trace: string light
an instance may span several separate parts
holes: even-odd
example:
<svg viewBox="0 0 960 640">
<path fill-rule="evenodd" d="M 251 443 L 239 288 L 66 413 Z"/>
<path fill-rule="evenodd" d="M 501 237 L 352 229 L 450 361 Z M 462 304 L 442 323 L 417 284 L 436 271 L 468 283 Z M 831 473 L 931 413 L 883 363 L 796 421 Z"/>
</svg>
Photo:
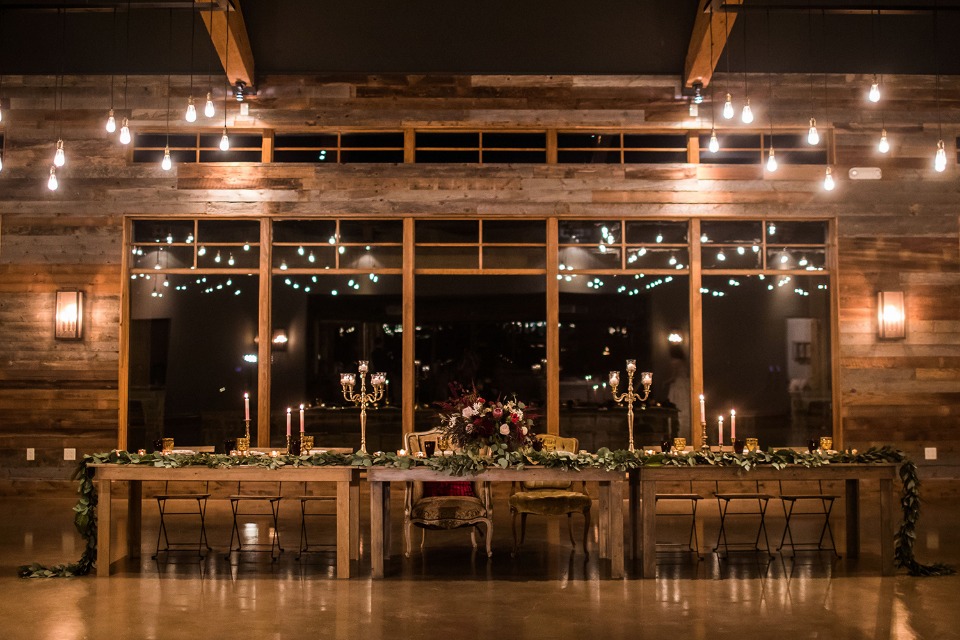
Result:
<svg viewBox="0 0 960 640">
<path fill-rule="evenodd" d="M 875 75 L 873 81 L 870 87 L 868 94 L 868 100 L 873 103 L 879 102 L 881 97 L 879 84 Z"/>
<path fill-rule="evenodd" d="M 53 163 L 57 168 L 65 166 L 65 161 L 64 144 L 62 139 L 58 139 L 54 158 Z"/>
<path fill-rule="evenodd" d="M 193 96 L 191 95 L 188 99 L 188 105 L 186 109 L 185 116 L 185 120 L 190 123 L 196 122 L 197 118 L 197 113 L 195 105 Z"/>
<path fill-rule="evenodd" d="M 934 167 L 937 172 L 945 172 L 947 161 L 944 144 L 944 140 L 940 139 L 937 145 L 937 150 L 935 156 Z"/>
<path fill-rule="evenodd" d="M 890 147 L 887 136 L 887 133 L 885 129 L 882 129 L 881 136 L 878 145 L 878 151 L 885 154 L 889 151 Z"/>
<path fill-rule="evenodd" d="M 742 123 L 747 124 L 751 124 L 754 120 L 754 116 L 751 107 L 749 97 L 745 103 L 742 110 L 741 115 L 741 119 Z"/>
<path fill-rule="evenodd" d="M 59 185 L 58 180 L 56 174 L 56 168 L 51 165 L 47 186 L 50 191 L 56 191 Z"/>
<path fill-rule="evenodd" d="M 172 158 L 171 158 L 169 146 L 166 146 L 161 164 L 161 168 L 166 171 L 172 170 Z"/>
<path fill-rule="evenodd" d="M 215 115 L 215 106 L 213 101 L 211 92 L 207 92 L 206 96 L 206 100 L 204 108 L 204 115 L 208 118 L 213 118 Z"/>
<path fill-rule="evenodd" d="M 109 112 L 105 127 L 106 131 L 111 134 L 115 132 L 117 128 L 116 121 L 113 109 L 110 109 Z"/>
<path fill-rule="evenodd" d="M 766 167 L 768 172 L 775 172 L 778 167 L 778 163 L 775 156 L 774 147 L 771 141 Z"/>
<path fill-rule="evenodd" d="M 823 183 L 823 188 L 827 191 L 832 191 L 835 187 L 835 182 L 833 177 L 831 168 L 827 166 Z"/>
<path fill-rule="evenodd" d="M 131 141 L 131 133 L 129 127 L 129 121 L 127 117 L 124 117 L 122 121 L 119 138 L 120 142 L 125 145 L 129 144 Z"/>
<path fill-rule="evenodd" d="M 817 128 L 816 123 L 816 119 L 811 117 L 810 120 L 810 124 L 807 136 L 807 140 L 808 144 L 813 145 L 817 145 L 820 141 L 820 137 Z"/>
<path fill-rule="evenodd" d="M 717 153 L 720 147 L 716 132 L 714 128 L 711 132 L 710 139 L 708 145 L 708 150 L 712 153 Z"/>
<path fill-rule="evenodd" d="M 727 93 L 725 102 L 723 107 L 722 114 L 724 118 L 728 120 L 733 118 L 734 114 L 734 108 L 732 102 L 732 97 L 730 93 Z"/>
</svg>

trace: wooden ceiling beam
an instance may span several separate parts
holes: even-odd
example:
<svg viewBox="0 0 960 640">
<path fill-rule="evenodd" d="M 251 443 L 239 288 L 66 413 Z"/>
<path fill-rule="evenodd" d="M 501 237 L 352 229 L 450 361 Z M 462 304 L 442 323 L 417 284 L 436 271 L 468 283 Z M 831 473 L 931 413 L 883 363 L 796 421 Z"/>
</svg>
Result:
<svg viewBox="0 0 960 640">
<path fill-rule="evenodd" d="M 701 0 L 692 32 L 684 67 L 683 87 L 692 88 L 695 83 L 700 82 L 704 87 L 708 86 L 727 41 L 728 36 L 739 13 L 731 10 L 721 11 L 709 11 L 712 0 Z M 724 6 L 742 4 L 744 0 L 724 0 Z M 713 54 L 711 57 L 711 31 L 713 43 Z"/>
<path fill-rule="evenodd" d="M 220 59 L 228 81 L 232 84 L 241 81 L 250 88 L 254 86 L 255 72 L 254 59 L 239 0 L 219 0 L 224 10 L 209 12 L 200 12 L 215 49 Z M 229 29 L 229 56 L 228 54 L 227 35 Z M 226 11 L 229 3 L 230 10 Z"/>
</svg>

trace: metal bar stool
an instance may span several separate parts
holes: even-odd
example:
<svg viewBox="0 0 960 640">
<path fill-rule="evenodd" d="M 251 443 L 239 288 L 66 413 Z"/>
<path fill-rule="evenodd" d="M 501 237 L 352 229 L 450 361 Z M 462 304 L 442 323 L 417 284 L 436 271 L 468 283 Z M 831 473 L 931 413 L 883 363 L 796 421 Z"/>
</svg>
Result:
<svg viewBox="0 0 960 640">
<path fill-rule="evenodd" d="M 319 543 L 311 544 L 308 539 L 307 518 L 332 518 L 336 521 L 336 496 L 331 496 L 313 495 L 307 494 L 306 483 L 304 481 L 303 494 L 299 497 L 301 514 L 300 541 L 297 558 L 295 559 L 300 560 L 303 554 L 317 552 L 321 546 L 325 551 L 336 547 L 336 543 Z M 308 504 L 323 504 L 332 503 L 334 506 L 334 512 L 310 512 L 308 508 Z"/>
<path fill-rule="evenodd" d="M 198 556 L 202 557 L 204 548 L 211 550 L 207 540 L 205 526 L 205 514 L 207 501 L 210 496 L 209 490 L 209 483 L 204 483 L 204 492 L 194 493 L 169 493 L 169 482 L 165 482 L 163 492 L 155 496 L 157 501 L 160 519 L 157 543 L 155 552 L 152 558 L 156 560 L 161 552 L 168 553 L 176 547 L 191 547 L 196 544 Z M 195 543 L 189 542 L 169 541 L 166 520 L 167 516 L 198 516 L 200 524 L 199 540 Z M 167 503 L 171 501 L 176 502 L 196 502 L 196 510 L 169 511 Z M 161 539 L 165 546 L 161 549 Z"/>
<path fill-rule="evenodd" d="M 805 547 L 814 548 L 819 551 L 830 550 L 837 558 L 841 558 L 837 551 L 830 523 L 830 517 L 835 501 L 841 496 L 833 494 L 825 493 L 823 489 L 823 480 L 818 480 L 818 492 L 784 492 L 783 481 L 780 481 L 780 497 L 784 511 L 785 519 L 785 527 L 778 550 L 782 550 L 789 535 L 789 545 L 795 554 L 797 547 Z M 803 542 L 795 543 L 791 529 L 791 520 L 793 516 L 823 516 L 823 523 L 818 542 Z M 820 510 L 802 511 L 795 511 L 796 504 L 802 501 L 811 502 L 815 505 L 819 505 Z M 823 547 L 824 536 L 829 536 L 830 547 Z"/>
<path fill-rule="evenodd" d="M 714 552 L 719 552 L 722 545 L 724 554 L 729 554 L 731 547 L 743 547 L 735 550 L 750 551 L 764 551 L 771 557 L 769 541 L 765 524 L 765 515 L 769 500 L 775 496 L 761 491 L 759 481 L 755 482 L 756 492 L 720 492 L 720 481 L 716 481 L 716 496 L 720 513 L 720 528 Z M 728 543 L 726 533 L 726 520 L 728 516 L 759 516 L 759 524 L 754 543 Z M 740 512 L 729 512 L 730 503 L 741 501 L 757 501 L 758 511 Z M 760 548 L 759 544 L 761 533 L 764 539 L 765 548 Z"/>
<path fill-rule="evenodd" d="M 280 554 L 284 551 L 280 543 L 280 536 L 278 518 L 280 504 L 282 497 L 282 483 L 277 482 L 277 493 L 262 495 L 241 492 L 241 482 L 238 482 L 237 493 L 229 496 L 233 517 L 230 545 L 228 552 L 225 557 L 229 559 L 232 553 L 245 551 L 258 552 L 270 552 L 272 562 L 276 561 Z M 249 544 L 244 547 L 238 526 L 238 516 L 259 517 L 272 517 L 273 527 L 269 549 L 259 548 L 266 546 L 266 543 Z M 268 502 L 271 509 L 270 513 L 257 511 L 245 512 L 240 511 L 240 504 L 245 503 L 255 503 L 257 502 Z M 234 539 L 238 540 L 235 548 Z"/>
<path fill-rule="evenodd" d="M 687 542 L 688 550 L 696 553 L 698 560 L 703 560 L 699 545 L 699 540 L 696 533 L 697 511 L 699 501 L 704 497 L 694 492 L 691 481 L 689 484 L 689 493 L 658 493 L 655 497 L 657 503 L 664 501 L 689 501 L 691 505 L 691 513 L 664 513 L 656 515 L 658 518 L 669 517 L 685 517 L 689 516 L 691 519 L 690 532 Z M 684 546 L 672 543 L 664 543 L 658 542 L 657 546 Z"/>
</svg>

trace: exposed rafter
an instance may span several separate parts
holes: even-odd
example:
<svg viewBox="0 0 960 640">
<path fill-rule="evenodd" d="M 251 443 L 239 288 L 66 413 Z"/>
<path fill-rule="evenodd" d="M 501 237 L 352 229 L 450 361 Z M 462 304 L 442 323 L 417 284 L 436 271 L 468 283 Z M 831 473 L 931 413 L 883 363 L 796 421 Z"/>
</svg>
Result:
<svg viewBox="0 0 960 640">
<path fill-rule="evenodd" d="M 716 1 L 713 13 L 709 11 L 710 5 L 716 0 L 701 0 L 692 32 L 684 67 L 683 87 L 692 88 L 695 82 L 699 82 L 706 86 L 710 83 L 718 61 L 726 44 L 728 35 L 738 15 L 736 11 L 716 11 Z M 742 4 L 743 0 L 726 0 L 722 3 L 726 6 Z M 713 34 L 713 55 L 711 58 L 711 29 Z"/>
<path fill-rule="evenodd" d="M 255 85 L 254 60 L 239 0 L 218 0 L 221 10 L 210 13 L 201 11 L 201 15 L 225 71 L 228 81 L 232 84 L 241 81 L 250 88 Z M 227 31 L 229 27 L 229 56 L 227 56 Z M 231 10 L 226 12 L 228 2 Z M 226 23 L 229 12 L 229 25 Z"/>
</svg>

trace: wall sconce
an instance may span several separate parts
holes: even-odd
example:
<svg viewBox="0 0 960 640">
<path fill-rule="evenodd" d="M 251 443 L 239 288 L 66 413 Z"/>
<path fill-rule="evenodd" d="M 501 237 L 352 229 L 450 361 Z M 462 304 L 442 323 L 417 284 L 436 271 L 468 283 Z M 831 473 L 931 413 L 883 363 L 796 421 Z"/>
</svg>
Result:
<svg viewBox="0 0 960 640">
<path fill-rule="evenodd" d="M 272 350 L 277 351 L 286 351 L 289 339 L 284 329 L 274 329 L 271 343 L 272 345 Z"/>
<path fill-rule="evenodd" d="M 55 339 L 70 340 L 78 340 L 82 338 L 83 316 L 83 304 L 84 296 L 83 292 L 76 290 L 65 290 L 56 292 Z"/>
<path fill-rule="evenodd" d="M 905 316 L 904 293 L 900 291 L 880 291 L 878 295 L 878 338 L 883 339 L 905 339 Z"/>
</svg>

